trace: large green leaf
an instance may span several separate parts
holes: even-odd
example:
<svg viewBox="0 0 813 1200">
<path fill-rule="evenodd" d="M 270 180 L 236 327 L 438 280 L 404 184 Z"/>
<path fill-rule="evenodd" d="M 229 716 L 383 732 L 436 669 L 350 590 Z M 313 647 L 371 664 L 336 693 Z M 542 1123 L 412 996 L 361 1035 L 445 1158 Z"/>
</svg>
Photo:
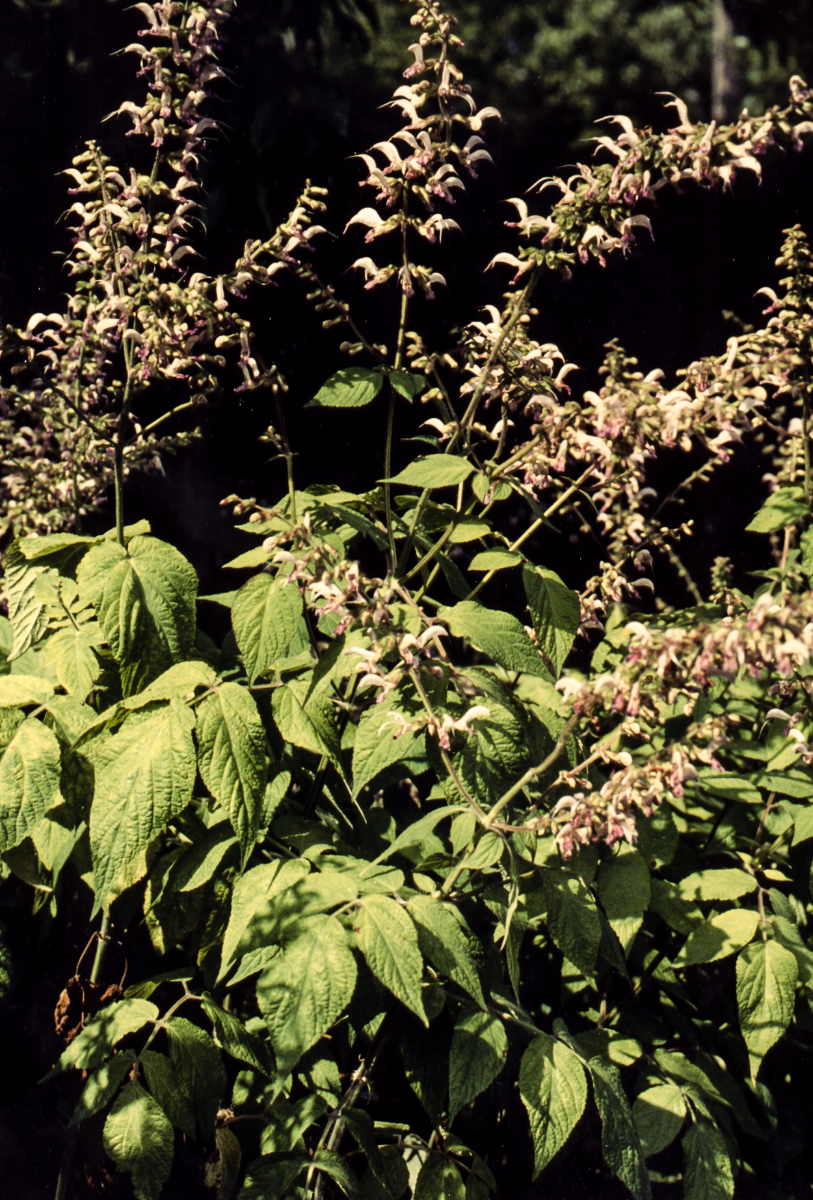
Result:
<svg viewBox="0 0 813 1200">
<path fill-rule="evenodd" d="M 450 608 L 442 608 L 437 616 L 447 624 L 453 636 L 463 638 L 482 651 L 497 664 L 512 672 L 524 672 L 550 679 L 550 672 L 519 621 L 509 613 L 488 609 L 474 601 L 462 601 Z"/>
<path fill-rule="evenodd" d="M 123 1050 L 102 1064 L 91 1074 L 85 1085 L 78 1103 L 71 1117 L 69 1125 L 75 1125 L 105 1108 L 118 1091 L 126 1075 L 133 1067 L 136 1056 L 133 1050 Z"/>
<path fill-rule="evenodd" d="M 583 1112 L 587 1096 L 587 1086 L 583 1065 L 567 1046 L 542 1032 L 532 1041 L 523 1054 L 519 1077 L 520 1094 L 529 1117 L 534 1148 L 534 1178 L 545 1168 L 567 1141 Z"/>
<path fill-rule="evenodd" d="M 308 695 L 309 687 L 307 680 L 294 680 L 274 692 L 272 704 L 275 722 L 283 739 L 290 744 L 312 752 L 320 756 L 327 755 L 341 775 L 343 770 L 341 760 L 341 742 L 337 724 L 336 711 L 327 696 L 318 692 Z"/>
<path fill-rule="evenodd" d="M 596 1058 L 589 1060 L 588 1067 L 592 1079 L 594 1095 L 602 1123 L 602 1149 L 606 1162 L 636 1200 L 650 1200 L 651 1188 L 640 1137 L 617 1070 L 613 1066 L 603 1064 Z"/>
<path fill-rule="evenodd" d="M 690 875 L 681 880 L 678 885 L 678 892 L 681 899 L 688 901 L 732 900 L 756 890 L 757 884 L 753 876 L 742 870 L 730 868 L 711 870 L 704 870 Z"/>
<path fill-rule="evenodd" d="M 657 1084 L 645 1090 L 638 1096 L 633 1105 L 633 1118 L 641 1140 L 643 1151 L 646 1157 L 658 1153 L 671 1143 L 681 1130 L 686 1117 L 686 1105 L 681 1089 L 673 1083 Z"/>
<path fill-rule="evenodd" d="M 412 730 L 407 730 L 394 718 L 394 714 L 403 714 L 403 700 L 397 690 L 387 695 L 382 703 L 374 705 L 363 714 L 356 731 L 353 753 L 353 796 L 355 797 L 385 769 L 409 756 L 414 746 L 416 735 Z"/>
<path fill-rule="evenodd" d="M 236 640 L 251 683 L 263 672 L 271 670 L 291 653 L 292 647 L 297 646 L 302 614 L 302 598 L 295 583 L 288 584 L 285 579 L 261 573 L 248 580 L 236 594 L 232 607 L 232 623 Z"/>
<path fill-rule="evenodd" d="M 411 463 L 397 475 L 386 482 L 423 488 L 436 488 L 457 485 L 466 480 L 475 468 L 464 458 L 443 454 L 432 454 Z"/>
<path fill-rule="evenodd" d="M 580 622 L 580 603 L 578 595 L 566 586 L 555 572 L 546 568 L 526 566 L 523 570 L 523 581 L 533 625 L 541 648 L 551 662 L 556 676 L 560 674 L 564 662 L 572 646 Z"/>
<path fill-rule="evenodd" d="M 220 1052 L 208 1034 L 185 1018 L 174 1016 L 166 1024 L 169 1043 L 170 1060 L 182 1091 L 189 1101 L 199 1130 L 203 1140 L 209 1139 L 213 1131 L 218 1110 L 225 1097 L 227 1081 Z"/>
<path fill-rule="evenodd" d="M 733 909 L 711 918 L 696 928 L 690 935 L 673 962 L 676 968 L 715 961 L 736 952 L 752 940 L 759 924 L 759 915 L 755 910 Z"/>
<path fill-rule="evenodd" d="M 131 1174 L 134 1193 L 138 1200 L 159 1200 L 162 1188 L 171 1171 L 174 1146 L 174 1137 L 171 1123 L 153 1097 L 146 1092 L 137 1081 L 132 1081 L 122 1090 L 105 1123 L 103 1135 L 104 1148 L 118 1169 Z"/>
<path fill-rule="evenodd" d="M 597 875 L 597 888 L 599 897 L 610 924 L 619 940 L 626 956 L 640 927 L 650 899 L 650 877 L 644 856 L 637 850 L 622 843 L 616 856 L 602 862 Z"/>
<path fill-rule="evenodd" d="M 125 1036 L 142 1028 L 145 1023 L 157 1020 L 159 1010 L 152 1002 L 141 998 L 127 998 L 106 1007 L 93 1017 L 63 1052 L 57 1064 L 48 1075 L 53 1075 L 72 1067 L 89 1071 L 93 1070 L 112 1054 L 115 1044 Z"/>
<path fill-rule="evenodd" d="M 420 950 L 436 969 L 463 988 L 482 1009 L 486 1010 L 486 1004 L 467 936 L 449 905 L 439 900 L 424 896 L 415 896 L 408 902 L 408 911 L 417 928 Z"/>
<path fill-rule="evenodd" d="M 462 1010 L 456 1021 L 451 1045 L 449 1080 L 449 1124 L 453 1122 L 458 1112 L 472 1101 L 490 1085 L 503 1069 L 507 1055 L 507 1038 L 502 1020 L 493 1014 L 469 1008 Z"/>
<path fill-rule="evenodd" d="M 356 919 L 355 927 L 358 944 L 373 974 L 399 999 L 428 1025 L 423 1003 L 421 982 L 423 965 L 415 926 L 404 908 L 395 900 L 385 896 L 375 895 L 363 898 Z"/>
<path fill-rule="evenodd" d="M 40 639 L 46 628 L 45 603 L 38 593 L 37 582 L 46 567 L 30 565 L 20 549 L 21 542 L 17 539 L 5 553 L 3 589 L 8 608 L 8 616 L 13 632 L 13 643 L 7 657 L 9 661 L 18 658 Z M 55 577 L 56 572 L 49 568 L 49 573 Z"/>
<path fill-rule="evenodd" d="M 191 1101 L 181 1087 L 175 1068 L 167 1055 L 146 1048 L 138 1057 L 150 1092 L 165 1113 L 173 1125 L 180 1129 L 190 1138 L 194 1140 L 196 1135 L 195 1117 Z"/>
<path fill-rule="evenodd" d="M 254 917 L 263 906 L 281 892 L 291 888 L 309 873 L 310 865 L 303 859 L 279 860 L 262 864 L 243 875 L 236 883 L 232 897 L 230 918 L 223 941 L 222 954 L 222 972 L 225 973 Z"/>
<path fill-rule="evenodd" d="M 452 757 L 455 770 L 465 789 L 487 807 L 494 802 L 528 769 L 528 727 L 522 723 L 514 711 L 487 697 L 483 704 L 488 710 L 488 716 L 479 717 L 471 728 L 471 733 L 458 735 L 454 740 Z M 445 789 L 450 799 L 464 799 L 454 781 L 441 770 Z"/>
<path fill-rule="evenodd" d="M 306 931 L 292 941 L 261 976 L 257 985 L 257 998 L 270 1032 L 280 1076 L 285 1077 L 304 1053 L 333 1025 L 352 998 L 357 974 L 356 962 L 347 942 L 347 936 L 341 923 L 334 917 L 322 916 L 316 918 Z"/>
<path fill-rule="evenodd" d="M 381 372 L 359 367 L 350 367 L 339 370 L 324 383 L 315 396 L 305 407 L 319 407 L 356 408 L 366 406 L 377 396 L 385 379 Z"/>
<path fill-rule="evenodd" d="M 751 521 L 746 527 L 746 531 L 759 532 L 773 532 L 781 529 L 808 515 L 809 509 L 802 487 L 782 487 L 770 495 Z"/>
<path fill-rule="evenodd" d="M 466 1188 L 456 1165 L 441 1153 L 430 1153 L 420 1168 L 414 1185 L 413 1200 L 466 1200 Z"/>
<path fill-rule="evenodd" d="M 223 806 L 240 841 L 243 863 L 247 860 L 254 846 L 261 819 L 266 775 L 266 752 L 265 731 L 254 700 L 246 687 L 227 682 L 218 686 L 214 694 L 206 698 L 198 710 L 196 734 L 199 748 L 198 767 L 203 781 L 215 799 Z"/>
<path fill-rule="evenodd" d="M 91 622 L 74 628 L 70 626 L 54 633 L 46 642 L 46 661 L 54 665 L 60 683 L 68 693 L 83 702 L 102 673 L 102 663 L 96 651 L 104 640 L 98 622 Z"/>
<path fill-rule="evenodd" d="M 132 714 L 115 735 L 101 740 L 92 758 L 95 771 L 95 793 L 90 815 L 90 839 L 96 894 L 94 911 L 99 909 L 113 886 L 125 887 L 134 881 L 136 864 L 152 840 L 162 832 L 171 818 L 179 814 L 190 801 L 196 774 L 196 762 L 192 734 L 194 715 L 177 699 L 155 712 Z"/>
<path fill-rule="evenodd" d="M 558 871 L 546 871 L 543 876 L 543 882 L 546 905 L 545 920 L 554 942 L 566 957 L 589 979 L 595 974 L 596 960 L 601 939 L 601 922 L 595 902 L 588 888 L 579 877 Z"/>
<path fill-rule="evenodd" d="M 686 1158 L 684 1173 L 684 1200 L 730 1200 L 734 1195 L 734 1180 L 731 1161 L 725 1139 L 719 1129 L 712 1122 L 701 1117 L 691 1127 L 682 1140 L 682 1144 Z"/>
<path fill-rule="evenodd" d="M 266 1042 L 255 1033 L 250 1032 L 239 1019 L 216 1004 L 208 993 L 203 993 L 203 1008 L 213 1025 L 215 1035 L 222 1048 L 233 1057 L 260 1071 L 269 1078 L 274 1078 L 273 1058 Z"/>
<path fill-rule="evenodd" d="M 45 704 L 53 695 L 55 690 L 54 684 L 40 676 L 16 673 L 0 677 L 0 708 L 35 705 Z"/>
<path fill-rule="evenodd" d="M 59 744 L 53 732 L 35 717 L 28 717 L 16 730 L 0 761 L 0 852 L 6 851 L 20 844 L 26 836 L 34 830 L 57 797 L 60 781 L 60 753 Z"/>
<path fill-rule="evenodd" d="M 736 970 L 737 982 L 737 997 L 741 1029 L 748 1049 L 752 1077 L 755 1078 L 766 1053 L 785 1032 L 793 1014 L 798 967 L 795 955 L 775 940 L 764 941 L 760 940 L 743 948 L 738 957 Z"/>
<path fill-rule="evenodd" d="M 335 1151 L 323 1149 L 317 1149 L 314 1155 L 313 1164 L 317 1169 L 323 1171 L 334 1181 L 349 1200 L 361 1200 L 361 1196 L 358 1179 L 343 1156 Z"/>
</svg>

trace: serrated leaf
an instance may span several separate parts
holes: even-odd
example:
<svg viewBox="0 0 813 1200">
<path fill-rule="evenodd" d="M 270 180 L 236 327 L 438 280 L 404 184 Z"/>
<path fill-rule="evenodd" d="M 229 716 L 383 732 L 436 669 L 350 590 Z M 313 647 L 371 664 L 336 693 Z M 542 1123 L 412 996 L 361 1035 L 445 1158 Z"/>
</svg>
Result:
<svg viewBox="0 0 813 1200">
<path fill-rule="evenodd" d="M 523 1054 L 519 1076 L 520 1095 L 529 1117 L 534 1148 L 534 1163 L 533 1176 L 535 1179 L 566 1143 L 582 1114 L 587 1099 L 587 1086 L 583 1065 L 567 1046 L 542 1032 L 532 1041 Z"/>
<path fill-rule="evenodd" d="M 222 974 L 226 971 L 253 917 L 264 904 L 280 892 L 293 886 L 310 872 L 310 864 L 303 859 L 284 860 L 263 864 L 249 871 L 236 882 L 231 901 L 230 919 L 223 939 L 222 958 Z"/>
<path fill-rule="evenodd" d="M 192 698 L 197 687 L 211 687 L 217 678 L 216 674 L 208 664 L 199 660 L 191 660 L 172 665 L 145 688 L 136 694 L 128 697 L 121 701 L 121 708 L 126 711 L 135 711 L 158 701 L 167 701 L 175 698 L 188 700 Z"/>
<path fill-rule="evenodd" d="M 348 946 L 344 928 L 335 917 L 318 917 L 306 932 L 289 943 L 260 978 L 257 985 L 258 1002 L 271 1034 L 279 1074 L 283 1077 L 294 1067 L 301 1057 L 333 1025 L 352 998 L 357 974 L 356 962 Z"/>
<path fill-rule="evenodd" d="M 198 1129 L 204 1140 L 210 1137 L 214 1129 L 217 1113 L 226 1090 L 227 1080 L 220 1053 L 212 1039 L 207 1033 L 184 1018 L 175 1016 L 166 1022 L 171 1063 L 181 1089 L 190 1102 Z"/>
<path fill-rule="evenodd" d="M 309 1157 L 304 1152 L 300 1154 L 274 1154 L 264 1155 L 248 1164 L 245 1180 L 236 1200 L 268 1200 L 272 1197 L 288 1197 L 290 1188 L 300 1171 L 310 1163 Z"/>
<path fill-rule="evenodd" d="M 725 1139 L 719 1129 L 701 1116 L 691 1127 L 682 1140 L 682 1145 L 686 1159 L 684 1171 L 684 1200 L 730 1200 L 734 1195 L 734 1181 L 731 1162 Z"/>
<path fill-rule="evenodd" d="M 379 981 L 418 1016 L 428 1026 L 428 1021 L 424 1010 L 421 985 L 423 965 L 416 929 L 403 907 L 389 897 L 374 895 L 363 899 L 358 910 L 355 929 L 358 944 L 370 968 Z"/>
<path fill-rule="evenodd" d="M 603 1065 L 594 1058 L 588 1065 L 593 1084 L 594 1095 L 602 1123 L 602 1148 L 605 1160 L 615 1174 L 628 1189 L 636 1200 L 651 1200 L 651 1189 L 641 1141 L 617 1071 L 614 1067 Z"/>
<path fill-rule="evenodd" d="M 102 632 L 96 622 L 76 628 L 72 626 L 57 631 L 46 642 L 46 661 L 54 665 L 60 683 L 70 695 L 81 701 L 85 700 L 102 673 L 102 663 L 96 651 L 103 641 Z"/>
<path fill-rule="evenodd" d="M 5 553 L 3 589 L 8 608 L 8 616 L 14 634 L 13 641 L 7 660 L 11 661 L 20 657 L 39 640 L 46 628 L 45 604 L 37 593 L 37 580 L 46 571 L 54 577 L 57 573 L 49 568 L 30 566 L 20 549 L 20 540 L 16 540 Z"/>
<path fill-rule="evenodd" d="M 659 1152 L 672 1143 L 680 1131 L 686 1118 L 686 1105 L 681 1091 L 674 1083 L 657 1084 L 638 1095 L 632 1109 L 634 1122 L 638 1131 L 645 1157 L 649 1157 Z"/>
<path fill-rule="evenodd" d="M 236 594 L 232 607 L 232 623 L 235 637 L 252 684 L 261 673 L 272 669 L 289 655 L 292 647 L 298 646 L 302 608 L 302 598 L 295 584 L 287 584 L 285 580 L 262 573 L 249 580 Z"/>
<path fill-rule="evenodd" d="M 334 1181 L 349 1200 L 362 1200 L 358 1180 L 343 1156 L 334 1151 L 323 1149 L 317 1149 L 313 1158 L 313 1166 L 324 1172 Z"/>
<path fill-rule="evenodd" d="M 183 851 L 182 855 L 173 863 L 167 886 L 173 891 L 184 893 L 196 890 L 215 877 L 223 860 L 232 848 L 237 846 L 237 839 L 231 835 L 230 822 L 222 821 L 207 830 L 200 838 Z"/>
<path fill-rule="evenodd" d="M 754 910 L 733 909 L 710 918 L 693 931 L 672 963 L 677 968 L 715 961 L 736 952 L 751 941 L 759 925 L 759 915 Z"/>
<path fill-rule="evenodd" d="M 389 1187 L 387 1165 L 378 1143 L 374 1123 L 369 1114 L 358 1108 L 346 1108 L 343 1113 L 343 1119 L 348 1130 L 366 1157 L 370 1170 L 387 1196 L 394 1200 Z"/>
<path fill-rule="evenodd" d="M 215 694 L 206 698 L 198 710 L 196 733 L 199 748 L 198 767 L 204 783 L 212 795 L 224 808 L 240 842 L 244 866 L 254 846 L 261 821 L 266 772 L 266 745 L 265 732 L 255 701 L 245 687 L 227 682 L 218 686 Z"/>
<path fill-rule="evenodd" d="M 17 673 L 0 677 L 0 708 L 35 705 L 44 704 L 54 694 L 55 688 L 51 682 L 41 677 Z"/>
<path fill-rule="evenodd" d="M 612 928 L 621 943 L 624 953 L 628 955 L 650 900 L 650 875 L 645 860 L 639 851 L 624 845 L 615 856 L 602 862 L 597 875 L 597 888 L 600 900 Z"/>
<path fill-rule="evenodd" d="M 129 665 L 147 657 L 159 670 L 190 655 L 195 637 L 197 575 L 181 553 L 169 544 L 148 536 L 136 536 L 124 548 L 118 542 L 106 541 L 92 546 L 77 568 L 77 581 L 81 595 L 91 601 L 117 662 Z"/>
<path fill-rule="evenodd" d="M 208 993 L 203 993 L 203 1008 L 213 1025 L 215 1036 L 224 1050 L 233 1057 L 260 1071 L 270 1079 L 274 1077 L 274 1069 L 273 1058 L 265 1041 L 250 1031 L 232 1014 L 224 1010 L 212 1000 Z"/>
<path fill-rule="evenodd" d="M 366 406 L 377 396 L 383 384 L 384 378 L 383 373 L 365 368 L 352 367 L 339 370 L 325 382 L 312 400 L 307 403 L 304 407 L 356 408 Z"/>
<path fill-rule="evenodd" d="M 478 718 L 472 729 L 472 734 L 464 734 L 454 739 L 452 758 L 456 774 L 465 789 L 487 807 L 498 799 L 527 770 L 528 760 L 528 727 L 518 717 L 514 711 L 489 698 L 483 706 L 488 708 L 488 715 Z M 443 781 L 449 799 L 464 799 L 454 780 L 447 776 Z M 478 857 L 470 862 L 472 870 L 488 865 Z M 494 838 L 486 834 L 477 847 L 484 846 Z"/>
<path fill-rule="evenodd" d="M 658 914 L 670 928 L 687 935 L 692 933 L 702 919 L 701 911 L 694 902 L 685 900 L 680 897 L 677 886 L 658 879 L 650 879 L 650 911 Z"/>
<path fill-rule="evenodd" d="M 196 773 L 196 760 L 192 736 L 195 716 L 176 699 L 156 712 L 132 715 L 116 734 L 102 741 L 94 758 L 96 784 L 89 825 L 96 895 L 94 911 L 98 910 L 114 885 L 127 887 L 132 882 L 137 861 L 153 839 L 163 832 L 168 822 L 182 811 L 191 799 Z"/>
<path fill-rule="evenodd" d="M 472 474 L 474 467 L 465 459 L 457 456 L 442 454 L 432 454 L 411 463 L 401 472 L 388 480 L 378 481 L 430 489 L 456 485 L 463 482 Z"/>
<path fill-rule="evenodd" d="M 770 495 L 751 521 L 745 528 L 747 532 L 771 532 L 783 529 L 794 522 L 807 516 L 809 510 L 804 498 L 804 489 L 800 487 L 782 487 Z"/>
<path fill-rule="evenodd" d="M 460 924 L 446 903 L 426 896 L 414 896 L 408 902 L 408 911 L 417 928 L 420 950 L 436 969 L 464 989 L 482 1009 L 486 1009 L 485 999 L 466 935 Z"/>
<path fill-rule="evenodd" d="M 463 638 L 507 670 L 514 672 L 524 672 L 550 679 L 551 674 L 519 621 L 509 613 L 487 609 L 474 601 L 462 601 L 450 608 L 442 608 L 437 616 L 447 624 L 453 636 Z"/>
<path fill-rule="evenodd" d="M 105 1123 L 103 1134 L 104 1149 L 118 1169 L 131 1174 L 134 1193 L 138 1200 L 159 1200 L 162 1187 L 170 1175 L 174 1146 L 173 1127 L 156 1101 L 134 1080 L 123 1089 Z"/>
<path fill-rule="evenodd" d="M 794 954 L 775 940 L 757 942 L 747 946 L 741 951 L 737 961 L 737 997 L 741 1029 L 748 1049 L 752 1076 L 755 1079 L 764 1056 L 785 1032 L 793 1014 L 798 967 Z"/>
<path fill-rule="evenodd" d="M 420 845 L 442 820 L 451 815 L 470 810 L 467 805 L 448 805 L 431 811 L 411 824 L 374 860 L 362 869 L 362 878 L 372 872 L 373 868 L 384 861 L 398 851 L 413 846 Z"/>
<path fill-rule="evenodd" d="M 555 944 L 583 975 L 590 978 L 595 974 L 596 960 L 601 939 L 601 923 L 595 902 L 588 888 L 580 878 L 560 872 L 546 871 L 543 876 L 543 884 L 547 907 L 545 921 Z"/>
<path fill-rule="evenodd" d="M 352 793 L 354 798 L 386 768 L 408 757 L 413 748 L 416 738 L 415 732 L 403 729 L 393 718 L 393 714 L 403 710 L 403 701 L 397 689 L 385 697 L 382 703 L 373 705 L 361 718 L 356 729 L 352 763 L 353 781 Z"/>
<path fill-rule="evenodd" d="M 105 1008 L 95 1015 L 63 1052 L 57 1064 L 46 1078 L 72 1067 L 92 1071 L 111 1055 L 115 1044 L 125 1036 L 142 1028 L 145 1023 L 157 1020 L 159 1010 L 153 1003 L 143 998 L 124 999 Z"/>
<path fill-rule="evenodd" d="M 808 771 L 801 769 L 789 769 L 784 771 L 765 771 L 754 777 L 754 783 L 761 788 L 768 792 L 773 791 L 781 795 L 804 799 L 813 796 L 813 779 Z"/>
<path fill-rule="evenodd" d="M 425 377 L 421 374 L 398 370 L 390 370 L 388 377 L 391 385 L 396 392 L 406 399 L 410 401 L 424 389 L 426 382 Z"/>
<path fill-rule="evenodd" d="M 125 1050 L 120 1052 L 99 1066 L 90 1076 L 86 1083 L 81 1096 L 69 1123 L 69 1127 L 77 1124 L 105 1108 L 115 1095 L 128 1071 L 132 1069 L 135 1059 L 134 1052 Z"/>
<path fill-rule="evenodd" d="M 181 1088 L 177 1075 L 169 1058 L 164 1054 L 147 1049 L 138 1057 L 143 1068 L 147 1085 L 151 1094 L 174 1126 L 180 1129 L 191 1139 L 195 1140 L 195 1118 L 190 1100 Z"/>
<path fill-rule="evenodd" d="M 681 900 L 705 902 L 713 900 L 733 900 L 756 890 L 757 884 L 754 877 L 741 870 L 732 869 L 707 870 L 694 873 L 681 880 L 678 885 L 678 893 Z"/>
<path fill-rule="evenodd" d="M 493 1014 L 472 1009 L 464 1009 L 457 1017 L 451 1043 L 449 1082 L 449 1123 L 452 1124 L 458 1112 L 489 1087 L 503 1069 L 507 1055 L 507 1038 L 502 1020 Z"/>
<path fill-rule="evenodd" d="M 430 1153 L 421 1166 L 414 1184 L 413 1200 L 465 1200 L 466 1195 L 465 1187 L 457 1166 L 440 1153 Z"/>
<path fill-rule="evenodd" d="M 344 774 L 341 759 L 341 743 L 336 722 L 336 711 L 329 698 L 322 693 L 309 694 L 308 680 L 294 680 L 274 691 L 272 703 L 274 718 L 281 735 L 286 742 L 330 759 L 339 773 Z"/>
<path fill-rule="evenodd" d="M 572 646 L 580 621 L 580 603 L 578 595 L 566 586 L 556 573 L 546 568 L 526 566 L 523 571 L 523 581 L 532 621 L 541 648 L 553 665 L 554 673 L 558 676 Z"/>
<path fill-rule="evenodd" d="M 469 564 L 468 569 L 472 571 L 497 571 L 513 567 L 519 564 L 523 561 L 521 554 L 506 550 L 490 550 L 477 553 Z"/>
<path fill-rule="evenodd" d="M 56 799 L 60 782 L 60 748 L 54 733 L 34 717 L 28 717 L 17 728 L 0 761 L 0 853 L 19 845 L 37 826 Z"/>
</svg>

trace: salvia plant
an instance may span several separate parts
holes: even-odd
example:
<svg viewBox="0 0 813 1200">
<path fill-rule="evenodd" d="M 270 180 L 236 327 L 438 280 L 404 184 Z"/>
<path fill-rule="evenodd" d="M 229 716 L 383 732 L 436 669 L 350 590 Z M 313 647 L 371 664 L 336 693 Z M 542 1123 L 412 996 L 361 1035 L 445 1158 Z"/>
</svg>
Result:
<svg viewBox="0 0 813 1200">
<path fill-rule="evenodd" d="M 811 450 L 813 258 L 800 226 L 777 235 L 779 282 L 765 289 L 765 321 L 670 381 L 609 343 L 598 390 L 570 393 L 568 352 L 548 342 L 533 300 L 549 280 L 649 245 L 659 189 L 732 186 L 743 171 L 762 177 L 813 130 L 813 94 L 795 77 L 788 105 L 723 126 L 694 123 L 677 97 L 667 132 L 638 131 L 625 116 L 611 116 L 590 165 L 537 182 L 505 211 L 511 244 L 488 267 L 506 293 L 451 333 L 431 317 L 449 249 L 464 239 L 463 195 L 492 164 L 486 140 L 499 112 L 477 106 L 456 64 L 457 25 L 436 0 L 412 0 L 413 58 L 391 100 L 393 135 L 358 154 L 362 207 L 332 218 L 322 189 L 310 184 L 271 238 L 246 242 L 231 272 L 207 275 L 194 245 L 202 156 L 217 125 L 206 104 L 224 76 L 217 54 L 229 0 L 137 3 L 144 26 L 129 47 L 146 85 L 143 102 L 122 104 L 133 164 L 115 164 L 94 141 L 71 164 L 66 306 L 2 334 L 2 424 L 5 550 L 0 691 L 0 839 L 4 875 L 28 882 L 39 920 L 69 911 L 101 922 L 54 1005 L 63 1049 L 50 1074 L 70 1100 L 58 1196 L 82 1195 L 80 1180 L 123 1172 L 140 1200 L 209 1187 L 218 1198 L 487 1199 L 522 1194 L 597 1131 L 606 1177 L 640 1200 L 681 1183 L 686 1200 L 729 1196 L 766 1171 L 779 1191 L 804 1138 L 783 1105 L 792 1073 L 810 1068 L 813 950 L 806 939 L 813 787 Z M 270 398 L 268 434 L 288 478 L 276 498 L 228 497 L 248 548 L 227 566 L 243 584 L 206 599 L 230 610 L 231 631 L 220 647 L 196 627 L 197 573 L 178 549 L 124 518 L 124 479 L 189 444 L 197 409 L 250 388 Z M 356 491 L 299 486 L 284 414 L 299 393 L 258 352 L 245 297 L 273 282 L 282 303 L 310 302 L 349 360 L 307 402 L 320 409 L 384 408 L 383 472 L 360 458 Z M 774 555 L 753 596 L 736 587 L 725 559 L 702 589 L 683 565 L 686 496 L 723 471 L 744 442 L 761 458 L 773 491 L 747 525 Z M 561 529 L 601 546 L 600 570 L 573 590 L 543 560 Z M 130 944 L 147 929 L 156 965 L 148 979 L 112 977 L 109 940 Z M 320 245 L 331 228 L 346 241 L 353 270 L 332 280 L 319 268 Z M 655 563 L 670 564 L 685 591 L 683 608 L 653 597 Z M 668 449 L 690 468 L 665 492 L 651 464 Z M 484 602 L 497 572 L 523 592 L 513 611 Z M 96 531 L 112 493 L 116 524 Z M 13 988 L 13 968 L 3 951 L 3 991 Z M 522 508 L 521 534 L 505 517 Z"/>
</svg>

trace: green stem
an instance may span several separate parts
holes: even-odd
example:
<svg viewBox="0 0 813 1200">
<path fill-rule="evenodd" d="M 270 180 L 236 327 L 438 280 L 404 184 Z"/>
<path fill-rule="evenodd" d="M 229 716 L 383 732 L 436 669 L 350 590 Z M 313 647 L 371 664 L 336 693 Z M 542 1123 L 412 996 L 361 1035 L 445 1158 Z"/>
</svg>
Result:
<svg viewBox="0 0 813 1200">
<path fill-rule="evenodd" d="M 385 515 L 389 546 L 390 564 L 390 573 L 396 573 L 397 551 L 395 541 L 394 523 L 392 513 L 392 496 L 390 480 L 392 472 L 392 450 L 395 410 L 397 393 L 390 383 L 389 392 L 384 463 L 385 480 L 384 489 Z"/>
<path fill-rule="evenodd" d="M 98 984 L 100 980 L 108 943 L 109 943 L 110 915 L 108 910 L 104 910 L 100 929 L 98 935 L 97 945 L 92 969 L 90 979 L 90 984 Z"/>
</svg>

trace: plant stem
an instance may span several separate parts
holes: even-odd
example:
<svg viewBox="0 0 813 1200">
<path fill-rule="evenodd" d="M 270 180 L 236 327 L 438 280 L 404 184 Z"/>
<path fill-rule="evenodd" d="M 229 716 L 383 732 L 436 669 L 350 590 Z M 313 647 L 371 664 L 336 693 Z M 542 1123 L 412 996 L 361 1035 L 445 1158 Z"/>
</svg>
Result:
<svg viewBox="0 0 813 1200">
<path fill-rule="evenodd" d="M 110 917 L 109 910 L 104 910 L 101 924 L 98 936 L 97 946 L 90 978 L 90 983 L 95 985 L 99 983 L 107 947 L 109 941 Z"/>
</svg>

